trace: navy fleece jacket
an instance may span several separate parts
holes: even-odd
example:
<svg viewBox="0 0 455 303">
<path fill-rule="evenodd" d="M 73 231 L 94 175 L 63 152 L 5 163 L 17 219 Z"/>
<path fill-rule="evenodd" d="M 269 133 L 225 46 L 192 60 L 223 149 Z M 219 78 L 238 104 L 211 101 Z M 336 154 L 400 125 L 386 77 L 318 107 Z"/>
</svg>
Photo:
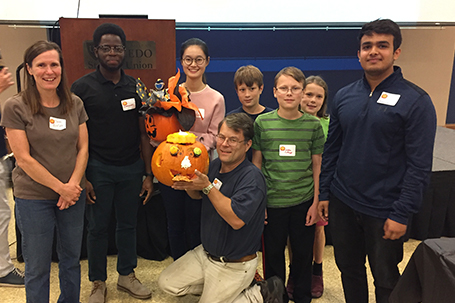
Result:
<svg viewBox="0 0 455 303">
<path fill-rule="evenodd" d="M 434 141 L 436 129 L 436 116 L 433 104 L 429 96 L 425 91 L 403 78 L 400 67 L 394 67 L 394 73 L 378 85 L 372 93 L 365 77 L 339 90 L 330 107 L 330 120 L 329 131 L 323 154 L 322 171 L 320 178 L 320 201 L 329 200 L 330 192 L 354 210 L 377 218 L 390 219 L 406 225 L 410 214 L 418 211 L 423 197 L 423 192 L 428 184 L 432 166 Z"/>
</svg>

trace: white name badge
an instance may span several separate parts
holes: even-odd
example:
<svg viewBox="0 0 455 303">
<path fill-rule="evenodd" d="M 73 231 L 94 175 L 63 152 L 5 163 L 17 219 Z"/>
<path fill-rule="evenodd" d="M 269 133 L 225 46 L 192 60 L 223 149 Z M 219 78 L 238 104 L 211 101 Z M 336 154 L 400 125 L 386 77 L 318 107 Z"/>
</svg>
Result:
<svg viewBox="0 0 455 303">
<path fill-rule="evenodd" d="M 377 101 L 377 103 L 391 106 L 395 106 L 397 103 L 401 95 L 397 94 L 390 93 L 386 92 L 382 92 L 381 95 Z"/>
<path fill-rule="evenodd" d="M 53 117 L 50 117 L 49 120 L 49 125 L 50 129 L 55 130 L 62 130 L 66 129 L 66 119 L 62 119 Z"/>
<path fill-rule="evenodd" d="M 222 183 L 219 179 L 215 178 L 215 179 L 212 183 L 214 187 L 218 190 L 220 190 L 220 189 L 222 185 Z"/>
<path fill-rule="evenodd" d="M 131 99 L 126 99 L 121 101 L 121 103 L 123 111 L 128 111 L 136 108 L 136 103 L 134 98 L 129 98 Z"/>
<path fill-rule="evenodd" d="M 295 152 L 296 146 L 294 145 L 280 145 L 279 148 L 279 156 L 295 156 Z"/>
<path fill-rule="evenodd" d="M 196 111 L 196 118 L 199 118 L 200 119 L 202 115 L 202 119 L 206 118 L 205 117 L 205 110 L 201 108 L 199 108 L 199 112 Z M 200 116 L 199 114 L 200 111 Z"/>
</svg>

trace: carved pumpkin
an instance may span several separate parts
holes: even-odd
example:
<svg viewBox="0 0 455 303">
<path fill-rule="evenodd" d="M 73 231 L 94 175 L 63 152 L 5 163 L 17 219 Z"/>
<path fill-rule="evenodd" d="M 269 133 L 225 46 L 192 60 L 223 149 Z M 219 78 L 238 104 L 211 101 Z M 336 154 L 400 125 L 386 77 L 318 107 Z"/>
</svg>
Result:
<svg viewBox="0 0 455 303">
<path fill-rule="evenodd" d="M 142 106 L 138 111 L 144 115 L 146 131 L 149 137 L 155 141 L 162 141 L 166 140 L 166 136 L 180 130 L 189 131 L 194 124 L 196 119 L 196 112 L 199 112 L 199 116 L 202 116 L 199 111 L 198 107 L 189 101 L 189 93 L 185 87 L 177 85 L 180 77 L 179 69 L 176 75 L 169 78 L 168 85 L 168 89 L 164 90 L 164 83 L 160 78 L 155 84 L 158 91 L 153 90 L 151 94 L 139 77 L 136 81 L 136 91 L 142 102 Z"/>
<path fill-rule="evenodd" d="M 175 114 L 173 114 L 169 117 L 162 115 L 158 113 L 154 113 L 150 115 L 146 114 L 144 118 L 146 131 L 148 135 L 152 140 L 159 141 L 165 141 L 168 134 L 172 134 L 172 133 L 177 132 L 182 128 Z"/>
<path fill-rule="evenodd" d="M 196 136 L 194 134 L 186 132 L 178 132 L 167 136 L 167 140 L 162 142 L 156 149 L 152 158 L 152 170 L 155 177 L 162 183 L 168 186 L 171 186 L 175 180 L 184 181 L 190 181 L 194 175 L 196 169 L 206 174 L 208 172 L 209 160 L 208 153 L 204 145 L 196 140 Z"/>
</svg>

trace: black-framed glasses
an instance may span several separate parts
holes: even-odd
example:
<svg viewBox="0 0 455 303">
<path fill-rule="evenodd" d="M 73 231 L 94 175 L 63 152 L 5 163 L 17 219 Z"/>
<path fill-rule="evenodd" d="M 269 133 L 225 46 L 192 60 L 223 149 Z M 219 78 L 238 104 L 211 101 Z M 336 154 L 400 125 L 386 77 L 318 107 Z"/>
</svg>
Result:
<svg viewBox="0 0 455 303">
<path fill-rule="evenodd" d="M 199 56 L 199 57 L 192 59 L 194 58 L 188 57 L 184 57 L 182 61 L 188 66 L 190 66 L 194 61 L 196 64 L 196 65 L 200 66 L 204 64 L 206 60 L 205 58 Z"/>
<path fill-rule="evenodd" d="M 303 91 L 303 88 L 301 87 L 294 87 L 290 88 L 286 87 L 279 87 L 275 89 L 282 94 L 287 94 L 290 90 L 292 94 L 297 94 Z"/>
<path fill-rule="evenodd" d="M 231 146 L 235 146 L 240 143 L 244 142 L 246 140 L 239 140 L 238 138 L 232 137 L 225 137 L 224 135 L 218 134 L 216 137 L 219 144 L 224 144 L 222 143 L 227 142 L 227 144 Z"/>
<path fill-rule="evenodd" d="M 121 45 L 109 46 L 111 45 L 100 45 L 96 47 L 96 48 L 104 53 L 109 53 L 112 49 L 114 52 L 115 53 L 119 53 L 119 54 L 124 52 L 126 48 L 125 46 Z"/>
</svg>

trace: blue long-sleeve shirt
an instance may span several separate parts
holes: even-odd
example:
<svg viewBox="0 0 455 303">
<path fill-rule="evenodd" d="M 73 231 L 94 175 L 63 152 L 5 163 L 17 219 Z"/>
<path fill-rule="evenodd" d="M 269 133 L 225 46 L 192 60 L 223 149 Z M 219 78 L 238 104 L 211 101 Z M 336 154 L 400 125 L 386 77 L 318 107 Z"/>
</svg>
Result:
<svg viewBox="0 0 455 303">
<path fill-rule="evenodd" d="M 378 85 L 372 93 L 365 77 L 339 90 L 332 103 L 328 137 L 325 145 L 320 180 L 320 201 L 329 200 L 330 192 L 354 210 L 371 216 L 385 219 L 389 218 L 399 223 L 406 224 L 411 213 L 417 212 L 420 206 L 425 188 L 428 184 L 432 166 L 434 140 L 436 129 L 436 116 L 433 104 L 429 96 L 425 91 L 403 78 L 400 67 L 394 67 L 394 73 Z"/>
</svg>

